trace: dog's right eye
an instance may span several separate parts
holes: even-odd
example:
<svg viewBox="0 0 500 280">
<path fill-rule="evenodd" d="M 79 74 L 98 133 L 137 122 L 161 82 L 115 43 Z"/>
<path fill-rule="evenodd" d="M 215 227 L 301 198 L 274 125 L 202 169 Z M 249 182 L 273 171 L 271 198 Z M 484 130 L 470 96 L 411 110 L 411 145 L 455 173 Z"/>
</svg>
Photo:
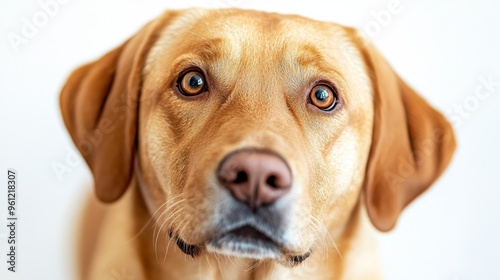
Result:
<svg viewBox="0 0 500 280">
<path fill-rule="evenodd" d="M 206 89 L 206 83 L 205 78 L 202 72 L 197 70 L 188 71 L 180 76 L 177 85 L 178 88 L 181 93 L 186 96 L 194 96 L 203 93 Z"/>
<path fill-rule="evenodd" d="M 333 88 L 328 85 L 324 84 L 319 84 L 312 89 L 310 93 L 310 102 L 315 106 L 320 109 L 324 111 L 332 111 L 335 107 L 337 103 L 337 96 L 336 92 Z"/>
</svg>

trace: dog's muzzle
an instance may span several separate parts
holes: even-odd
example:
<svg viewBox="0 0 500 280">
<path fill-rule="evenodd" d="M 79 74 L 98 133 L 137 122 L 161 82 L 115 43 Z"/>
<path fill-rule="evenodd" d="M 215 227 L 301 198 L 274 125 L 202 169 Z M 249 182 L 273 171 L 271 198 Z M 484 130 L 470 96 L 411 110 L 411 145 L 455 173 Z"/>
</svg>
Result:
<svg viewBox="0 0 500 280">
<path fill-rule="evenodd" d="M 185 253 L 194 257 L 205 247 L 207 251 L 220 254 L 255 259 L 278 259 L 283 257 L 286 245 L 285 235 L 287 204 L 277 206 L 278 202 L 283 199 L 290 192 L 293 181 L 291 170 L 285 160 L 278 155 L 270 151 L 246 149 L 236 151 L 229 154 L 223 159 L 217 169 L 216 174 L 223 191 L 225 202 L 216 201 L 221 205 L 214 231 L 211 238 L 203 245 L 188 245 L 180 238 L 174 235 L 178 247 Z M 310 252 L 299 256 L 288 256 L 288 262 L 294 264 L 302 262 L 309 256 Z"/>
</svg>

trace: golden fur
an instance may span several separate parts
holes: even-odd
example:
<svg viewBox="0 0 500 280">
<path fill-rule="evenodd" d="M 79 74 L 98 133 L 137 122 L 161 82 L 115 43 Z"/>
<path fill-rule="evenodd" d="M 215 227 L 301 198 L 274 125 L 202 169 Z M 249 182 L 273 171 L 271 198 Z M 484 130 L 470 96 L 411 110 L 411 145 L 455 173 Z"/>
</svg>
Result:
<svg viewBox="0 0 500 280">
<path fill-rule="evenodd" d="M 301 17 L 240 10 L 206 10 L 193 9 L 166 13 L 150 23 L 128 41 L 99 60 L 77 70 L 69 79 L 61 95 L 62 112 L 68 129 L 94 174 L 97 196 L 89 199 L 82 225 L 80 243 L 80 279 L 111 279 L 115 273 L 122 273 L 142 279 L 379 279 L 379 273 L 373 225 L 384 232 L 393 227 L 401 210 L 434 182 L 449 162 L 455 146 L 452 130 L 448 122 L 400 79 L 374 47 L 353 29 Z M 273 151 L 288 163 L 294 178 L 290 193 L 282 203 L 286 205 L 286 241 L 278 258 L 257 260 L 208 251 L 205 244 L 217 230 L 216 221 L 220 220 L 224 193 L 214 173 L 224 156 L 236 150 L 249 148 Z M 195 66 L 205 73 L 209 88 L 208 93 L 195 98 L 179 96 L 175 85 L 180 72 Z M 318 80 L 333 84 L 338 92 L 339 103 L 333 112 L 323 112 L 308 102 L 308 92 Z M 172 232 L 188 244 L 198 244 L 200 249 L 192 259 L 177 248 Z M 311 256 L 299 264 L 290 261 L 290 257 L 303 255 L 309 252 Z M 114 202 L 105 206 L 99 201 Z"/>
</svg>

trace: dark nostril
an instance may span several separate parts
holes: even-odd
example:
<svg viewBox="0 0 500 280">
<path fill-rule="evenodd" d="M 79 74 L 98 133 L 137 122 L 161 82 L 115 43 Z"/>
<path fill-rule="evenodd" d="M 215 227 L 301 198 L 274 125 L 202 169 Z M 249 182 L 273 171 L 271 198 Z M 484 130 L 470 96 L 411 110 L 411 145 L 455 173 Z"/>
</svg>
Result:
<svg viewBox="0 0 500 280">
<path fill-rule="evenodd" d="M 276 176 L 272 175 L 268 177 L 266 181 L 266 184 L 274 188 L 279 188 L 279 187 L 276 182 L 277 178 Z"/>
<path fill-rule="evenodd" d="M 240 183 L 243 183 L 248 181 L 248 176 L 246 172 L 244 171 L 238 171 L 237 174 L 236 179 L 232 182 L 238 184 Z"/>
</svg>

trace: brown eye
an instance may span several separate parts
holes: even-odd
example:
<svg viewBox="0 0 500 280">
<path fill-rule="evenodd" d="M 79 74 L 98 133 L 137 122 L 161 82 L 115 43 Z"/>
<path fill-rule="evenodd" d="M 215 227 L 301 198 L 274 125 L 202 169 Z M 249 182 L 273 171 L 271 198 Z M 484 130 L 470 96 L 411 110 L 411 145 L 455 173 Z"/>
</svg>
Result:
<svg viewBox="0 0 500 280">
<path fill-rule="evenodd" d="M 335 90 L 329 86 L 324 84 L 321 84 L 316 86 L 311 90 L 310 95 L 310 102 L 315 106 L 324 111 L 330 111 L 334 109 L 336 105 L 337 101 L 337 96 Z"/>
<path fill-rule="evenodd" d="M 179 78 L 178 83 L 178 89 L 183 95 L 190 96 L 198 95 L 206 90 L 206 82 L 204 77 L 201 72 L 196 70 L 192 70 L 185 73 Z"/>
</svg>

